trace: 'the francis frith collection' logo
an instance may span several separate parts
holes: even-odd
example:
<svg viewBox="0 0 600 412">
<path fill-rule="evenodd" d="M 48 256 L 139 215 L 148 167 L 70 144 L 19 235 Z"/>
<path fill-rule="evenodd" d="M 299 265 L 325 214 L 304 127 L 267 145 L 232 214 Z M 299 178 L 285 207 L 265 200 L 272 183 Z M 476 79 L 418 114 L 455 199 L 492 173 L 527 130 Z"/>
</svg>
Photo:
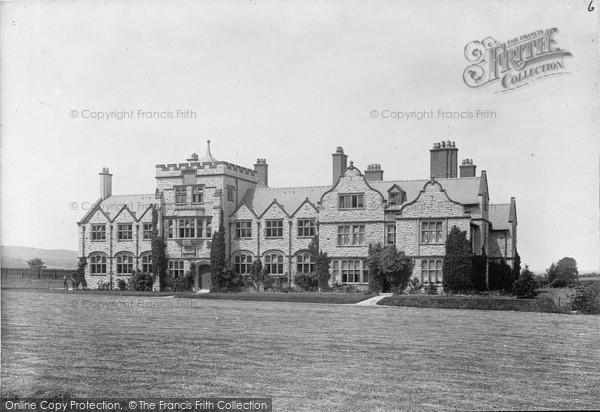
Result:
<svg viewBox="0 0 600 412">
<path fill-rule="evenodd" d="M 463 80 L 469 87 L 476 88 L 498 81 L 504 91 L 515 89 L 542 78 L 567 73 L 565 70 L 564 57 L 571 56 L 570 52 L 558 48 L 553 36 L 558 30 L 554 28 L 539 30 L 501 43 L 489 37 L 481 41 L 471 41 L 465 48 L 464 54 L 467 60 L 472 63 L 463 72 Z"/>
</svg>

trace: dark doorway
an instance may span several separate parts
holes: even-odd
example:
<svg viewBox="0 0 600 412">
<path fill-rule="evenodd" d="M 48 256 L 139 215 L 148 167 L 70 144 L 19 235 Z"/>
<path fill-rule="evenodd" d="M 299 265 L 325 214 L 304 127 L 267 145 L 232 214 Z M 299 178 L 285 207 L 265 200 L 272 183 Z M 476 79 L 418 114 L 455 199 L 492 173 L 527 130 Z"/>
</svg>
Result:
<svg viewBox="0 0 600 412">
<path fill-rule="evenodd" d="M 196 279 L 198 283 L 196 290 L 210 290 L 211 284 L 211 274 L 209 265 L 203 264 L 205 265 L 199 265 L 197 272 Z"/>
</svg>

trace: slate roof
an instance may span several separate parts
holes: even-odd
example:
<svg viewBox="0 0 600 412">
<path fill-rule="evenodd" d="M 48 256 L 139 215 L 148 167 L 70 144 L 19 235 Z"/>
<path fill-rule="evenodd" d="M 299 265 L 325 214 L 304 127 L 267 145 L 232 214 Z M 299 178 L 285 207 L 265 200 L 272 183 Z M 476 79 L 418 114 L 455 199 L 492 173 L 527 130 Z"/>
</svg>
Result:
<svg viewBox="0 0 600 412">
<path fill-rule="evenodd" d="M 302 204 L 307 199 L 316 206 L 323 194 L 331 188 L 331 186 L 316 186 L 312 187 L 280 188 L 258 188 L 248 190 L 244 196 L 241 203 L 246 205 L 251 209 L 260 217 L 275 200 L 282 206 L 289 215 L 293 214 Z"/>
<path fill-rule="evenodd" d="M 489 219 L 492 225 L 492 230 L 509 230 L 510 212 L 510 204 L 489 204 Z"/>
<path fill-rule="evenodd" d="M 133 214 L 136 219 L 140 219 L 149 206 L 158 204 L 154 194 L 138 194 L 136 195 L 114 195 L 107 198 L 99 203 L 99 206 L 102 211 L 109 216 L 110 220 L 113 220 L 122 209 L 126 206 Z M 97 208 L 92 208 L 81 221 L 86 222 L 93 214 Z"/>
<path fill-rule="evenodd" d="M 478 196 L 481 192 L 482 188 L 482 181 L 481 177 L 470 177 L 468 178 L 442 178 L 436 179 L 441 185 L 451 200 L 464 204 L 478 204 L 479 200 Z M 378 191 L 387 199 L 387 191 L 394 185 L 399 186 L 406 194 L 406 202 L 410 202 L 414 201 L 429 180 L 412 180 L 408 181 L 370 181 L 369 183 L 374 189 Z"/>
</svg>

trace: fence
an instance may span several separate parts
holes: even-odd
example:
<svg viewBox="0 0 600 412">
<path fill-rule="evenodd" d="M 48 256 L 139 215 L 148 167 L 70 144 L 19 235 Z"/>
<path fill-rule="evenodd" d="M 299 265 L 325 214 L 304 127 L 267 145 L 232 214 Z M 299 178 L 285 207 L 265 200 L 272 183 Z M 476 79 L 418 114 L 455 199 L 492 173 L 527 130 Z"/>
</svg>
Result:
<svg viewBox="0 0 600 412">
<path fill-rule="evenodd" d="M 1 279 L 1 288 L 20 288 L 45 289 L 64 288 L 64 277 L 66 274 L 69 287 L 71 287 L 71 276 L 75 269 L 26 269 L 2 268 L 0 273 Z"/>
</svg>

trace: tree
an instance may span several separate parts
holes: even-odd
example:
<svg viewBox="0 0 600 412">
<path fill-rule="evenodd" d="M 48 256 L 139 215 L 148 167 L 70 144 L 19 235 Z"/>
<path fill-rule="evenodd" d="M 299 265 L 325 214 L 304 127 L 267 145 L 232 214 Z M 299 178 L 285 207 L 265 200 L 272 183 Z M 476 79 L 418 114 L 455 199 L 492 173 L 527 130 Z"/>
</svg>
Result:
<svg viewBox="0 0 600 412">
<path fill-rule="evenodd" d="M 400 294 L 407 288 L 414 266 L 412 259 L 408 258 L 403 251 L 398 251 L 395 245 L 389 245 L 382 249 L 379 255 L 379 267 L 382 273 L 384 274 L 387 281 L 392 288 L 395 294 Z"/>
<path fill-rule="evenodd" d="M 446 255 L 443 264 L 443 289 L 449 292 L 461 292 L 473 289 L 472 278 L 472 252 L 471 245 L 466 236 L 466 231 L 461 231 L 458 227 L 453 226 L 447 238 L 445 246 Z"/>
<path fill-rule="evenodd" d="M 44 269 L 47 267 L 46 266 L 43 261 L 39 258 L 34 258 L 26 261 L 30 269 L 41 270 L 39 269 Z"/>
<path fill-rule="evenodd" d="M 513 263 L 513 276 L 514 280 L 516 280 L 520 277 L 521 273 L 521 260 L 520 256 L 517 251 L 516 253 L 515 251 L 515 257 Z"/>
<path fill-rule="evenodd" d="M 257 258 L 252 264 L 250 271 L 246 280 L 254 287 L 256 291 L 260 291 L 264 285 L 263 270 L 263 266 L 260 258 Z"/>
<path fill-rule="evenodd" d="M 578 280 L 578 273 L 577 264 L 575 259 L 571 257 L 565 257 L 558 261 L 556 266 L 556 270 L 557 274 L 556 279 L 563 282 L 568 283 L 573 282 Z"/>
<path fill-rule="evenodd" d="M 551 283 L 556 279 L 557 275 L 557 268 L 555 263 L 552 263 L 548 269 L 546 269 L 547 279 L 548 277 L 548 283 Z"/>
<path fill-rule="evenodd" d="M 166 245 L 162 236 L 159 236 L 158 229 L 158 211 L 156 207 L 152 207 L 152 221 L 151 244 L 152 266 L 152 279 L 155 280 L 157 276 L 159 279 L 159 288 L 162 290 L 167 286 L 168 282 L 166 278 L 167 260 L 165 251 Z"/>
<path fill-rule="evenodd" d="M 223 225 L 220 225 L 219 230 L 214 233 L 212 238 L 210 255 L 211 267 L 211 291 L 217 292 L 223 290 L 223 277 L 227 265 L 226 252 L 225 231 Z"/>
<path fill-rule="evenodd" d="M 319 290 L 324 291 L 329 289 L 329 282 L 331 275 L 329 271 L 330 267 L 330 263 L 331 259 L 328 257 L 327 253 L 320 250 L 319 243 L 319 238 L 316 234 L 311 240 L 308 246 L 308 250 L 309 252 L 315 260 L 315 273 L 318 285 Z"/>
<path fill-rule="evenodd" d="M 388 290 L 388 284 L 385 276 L 380 269 L 380 261 L 379 257 L 383 248 L 380 242 L 375 244 L 369 244 L 368 251 L 367 264 L 369 268 L 369 290 L 373 293 L 379 293 Z"/>
<path fill-rule="evenodd" d="M 78 261 L 78 265 L 77 269 L 75 273 L 75 279 L 74 279 L 77 285 L 81 284 L 83 289 L 87 289 L 87 282 L 85 278 L 85 266 L 87 265 L 87 261 L 85 257 L 80 257 Z"/>
<path fill-rule="evenodd" d="M 481 255 L 473 255 L 472 272 L 472 276 L 471 280 L 472 284 L 474 290 L 481 292 L 488 290 L 487 281 L 486 277 L 488 260 L 487 256 L 484 250 L 483 250 Z"/>
<path fill-rule="evenodd" d="M 537 294 L 536 289 L 538 286 L 533 273 L 529 269 L 528 265 L 526 265 L 519 277 L 514 283 L 512 291 L 517 297 L 521 298 L 530 299 L 534 298 Z"/>
<path fill-rule="evenodd" d="M 493 291 L 503 291 L 509 293 L 513 290 L 513 276 L 511 267 L 508 265 L 504 259 L 497 261 L 489 261 L 489 274 L 488 279 L 489 289 Z"/>
</svg>

